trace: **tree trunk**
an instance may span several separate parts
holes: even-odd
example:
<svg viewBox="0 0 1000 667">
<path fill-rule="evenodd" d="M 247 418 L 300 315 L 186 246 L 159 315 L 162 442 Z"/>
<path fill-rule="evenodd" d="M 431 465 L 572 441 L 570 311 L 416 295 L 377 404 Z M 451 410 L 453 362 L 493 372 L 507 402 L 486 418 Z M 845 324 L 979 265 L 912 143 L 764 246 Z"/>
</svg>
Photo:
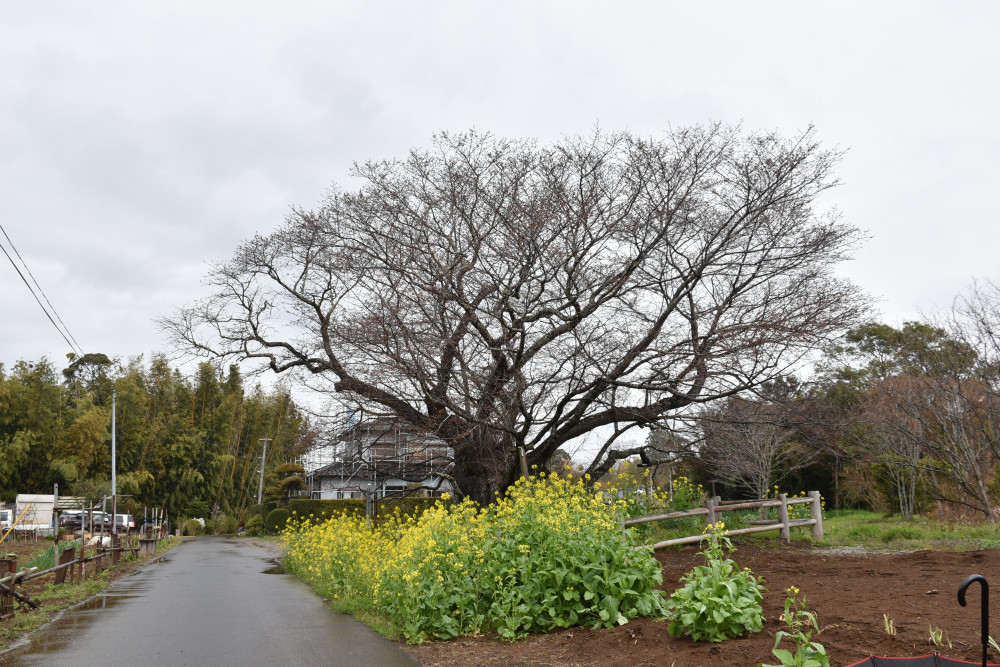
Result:
<svg viewBox="0 0 1000 667">
<path fill-rule="evenodd" d="M 840 489 L 839 481 L 842 471 L 841 460 L 839 456 L 835 456 L 834 476 L 833 480 L 834 486 L 834 510 L 841 510 Z"/>
<path fill-rule="evenodd" d="M 980 497 L 980 501 L 983 505 L 983 510 L 986 515 L 987 520 L 991 523 L 997 523 L 997 518 L 993 510 L 993 506 L 990 498 L 990 494 L 981 476 L 979 476 L 977 480 L 977 486 Z"/>
<path fill-rule="evenodd" d="M 466 441 L 455 446 L 453 477 L 456 485 L 456 494 L 461 498 L 468 498 L 485 507 L 495 501 L 497 493 L 501 493 L 520 476 L 519 461 L 512 451 L 504 451 L 504 448 L 493 443 Z"/>
</svg>

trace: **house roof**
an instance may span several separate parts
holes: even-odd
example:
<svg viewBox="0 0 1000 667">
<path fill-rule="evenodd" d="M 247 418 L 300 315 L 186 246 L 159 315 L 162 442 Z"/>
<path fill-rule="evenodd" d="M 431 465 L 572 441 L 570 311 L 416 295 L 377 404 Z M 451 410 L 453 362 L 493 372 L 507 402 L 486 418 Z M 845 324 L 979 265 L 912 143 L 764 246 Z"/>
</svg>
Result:
<svg viewBox="0 0 1000 667">
<path fill-rule="evenodd" d="M 339 461 L 323 466 L 312 473 L 313 479 L 324 478 L 331 478 L 348 479 L 360 481 L 368 481 L 374 478 L 376 474 L 380 477 L 393 477 L 410 482 L 420 482 L 433 475 L 445 472 L 449 465 L 449 461 L 425 462 L 403 462 L 390 460 L 373 462 L 356 460 L 354 461 Z"/>
</svg>

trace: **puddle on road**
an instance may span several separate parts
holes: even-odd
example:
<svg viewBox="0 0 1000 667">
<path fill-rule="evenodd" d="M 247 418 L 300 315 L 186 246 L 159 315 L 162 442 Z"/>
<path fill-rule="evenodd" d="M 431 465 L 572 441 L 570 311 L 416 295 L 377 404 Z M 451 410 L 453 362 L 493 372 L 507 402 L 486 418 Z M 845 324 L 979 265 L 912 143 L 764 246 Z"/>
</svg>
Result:
<svg viewBox="0 0 1000 667">
<path fill-rule="evenodd" d="M 265 574 L 286 574 L 286 571 L 282 563 L 273 559 L 266 562 L 273 564 L 271 565 L 273 566 L 261 571 Z"/>
<path fill-rule="evenodd" d="M 89 611 L 93 610 L 110 608 L 115 606 L 122 601 L 140 597 L 139 595 L 100 595 L 76 607 L 77 610 Z"/>
</svg>

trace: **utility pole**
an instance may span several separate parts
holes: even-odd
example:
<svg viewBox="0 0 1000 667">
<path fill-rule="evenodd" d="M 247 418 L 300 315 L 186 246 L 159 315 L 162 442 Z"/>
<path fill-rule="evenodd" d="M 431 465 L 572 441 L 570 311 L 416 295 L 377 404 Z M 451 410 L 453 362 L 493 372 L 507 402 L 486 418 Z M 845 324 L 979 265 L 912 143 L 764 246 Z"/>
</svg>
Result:
<svg viewBox="0 0 1000 667">
<path fill-rule="evenodd" d="M 267 444 L 273 439 L 269 438 L 261 438 L 259 439 L 263 444 L 263 451 L 261 457 L 260 476 L 257 503 L 259 506 L 262 502 L 264 478 L 264 474 L 266 458 Z"/>
<path fill-rule="evenodd" d="M 116 429 L 115 425 L 116 419 L 116 390 L 113 388 L 112 395 L 113 400 L 112 405 L 111 462 L 111 488 L 112 510 L 112 535 L 117 535 L 117 527 L 116 514 L 117 510 L 116 503 Z M 116 546 L 113 541 L 113 546 Z"/>
</svg>

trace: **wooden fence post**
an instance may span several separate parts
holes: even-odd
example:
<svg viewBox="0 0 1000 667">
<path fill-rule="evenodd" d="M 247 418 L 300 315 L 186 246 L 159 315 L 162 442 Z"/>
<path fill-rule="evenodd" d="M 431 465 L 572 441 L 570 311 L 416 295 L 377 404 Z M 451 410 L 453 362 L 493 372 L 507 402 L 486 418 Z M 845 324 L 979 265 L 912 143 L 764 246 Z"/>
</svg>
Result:
<svg viewBox="0 0 1000 667">
<path fill-rule="evenodd" d="M 812 526 L 812 536 L 815 542 L 823 542 L 824 536 L 822 521 L 822 510 L 821 497 L 819 491 L 809 491 L 808 496 L 813 500 L 810 505 L 811 517 L 815 522 Z"/>
<path fill-rule="evenodd" d="M 4 591 L 0 593 L 0 616 L 6 617 L 14 612 L 14 597 L 12 593 Z M 17 571 L 17 558 L 12 554 L 7 558 L 0 558 L 0 579 Z M 16 584 L 16 580 L 11 582 L 9 587 L 12 592 Z"/>
<path fill-rule="evenodd" d="M 715 510 L 717 506 L 717 497 L 713 497 L 706 501 L 706 507 L 708 510 L 706 517 L 706 523 L 709 527 L 713 526 L 716 522 L 716 514 Z"/>
<path fill-rule="evenodd" d="M 75 559 L 75 547 L 71 547 L 61 553 L 57 561 L 56 565 L 63 565 L 72 563 Z M 73 565 L 69 565 L 69 567 L 59 570 L 55 573 L 54 582 L 56 584 L 61 584 L 65 582 L 67 575 L 67 570 L 72 570 Z"/>
<path fill-rule="evenodd" d="M 787 543 L 790 543 L 790 525 L 788 512 L 787 495 L 782 492 L 779 496 L 780 503 L 779 510 L 779 520 L 781 524 L 780 535 Z"/>
</svg>

